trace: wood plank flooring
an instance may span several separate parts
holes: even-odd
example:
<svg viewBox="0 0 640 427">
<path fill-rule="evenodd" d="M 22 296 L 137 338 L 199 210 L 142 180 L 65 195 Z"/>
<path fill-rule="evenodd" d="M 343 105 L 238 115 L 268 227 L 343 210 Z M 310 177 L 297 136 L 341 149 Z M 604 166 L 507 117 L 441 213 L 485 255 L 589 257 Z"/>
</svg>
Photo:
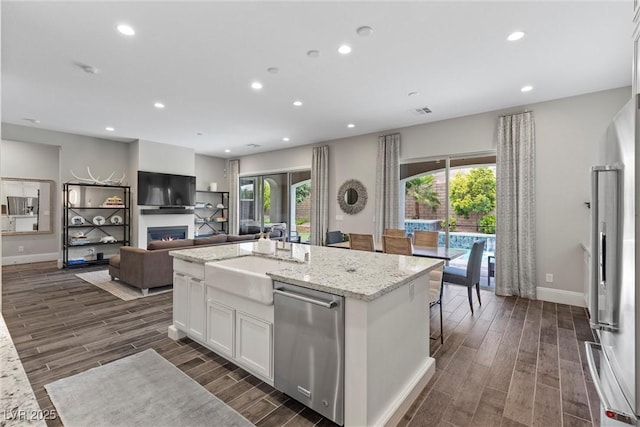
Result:
<svg viewBox="0 0 640 427">
<path fill-rule="evenodd" d="M 470 313 L 465 288 L 446 285 L 443 306 L 445 343 L 441 345 L 439 339 L 431 339 L 431 353 L 436 359 L 436 374 L 401 421 L 400 426 L 599 426 L 598 400 L 586 366 L 582 341 L 593 339 L 584 308 L 509 297 L 498 297 L 489 291 L 482 291 L 483 306 L 479 307 L 474 295 L 474 316 Z M 329 426 L 334 424 L 252 376 L 245 371 L 191 340 L 171 341 L 166 334 L 172 318 L 172 293 L 167 293 L 126 302 L 75 277 L 80 270 L 57 270 L 52 262 L 3 267 L 3 315 L 42 409 L 54 409 L 43 386 L 48 383 L 138 352 L 151 347 L 212 393 L 259 426 Z M 437 306 L 432 309 L 432 337 L 439 335 L 439 315 Z M 52 426 L 60 425 L 59 419 L 47 422 Z"/>
</svg>

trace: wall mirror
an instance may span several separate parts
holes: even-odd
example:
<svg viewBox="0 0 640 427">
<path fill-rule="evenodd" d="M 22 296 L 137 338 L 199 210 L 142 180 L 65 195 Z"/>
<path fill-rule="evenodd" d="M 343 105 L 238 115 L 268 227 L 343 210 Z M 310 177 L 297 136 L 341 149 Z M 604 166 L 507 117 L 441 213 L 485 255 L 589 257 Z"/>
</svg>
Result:
<svg viewBox="0 0 640 427">
<path fill-rule="evenodd" d="M 367 201 L 367 191 L 363 184 L 357 180 L 351 179 L 346 181 L 341 186 L 338 191 L 337 198 L 339 204 L 342 211 L 348 214 L 355 214 L 363 210 Z"/>
<path fill-rule="evenodd" d="M 43 234 L 53 233 L 53 215 L 54 181 L 48 180 L 13 178 L 2 177 L 0 188 L 0 222 L 2 235 Z"/>
</svg>

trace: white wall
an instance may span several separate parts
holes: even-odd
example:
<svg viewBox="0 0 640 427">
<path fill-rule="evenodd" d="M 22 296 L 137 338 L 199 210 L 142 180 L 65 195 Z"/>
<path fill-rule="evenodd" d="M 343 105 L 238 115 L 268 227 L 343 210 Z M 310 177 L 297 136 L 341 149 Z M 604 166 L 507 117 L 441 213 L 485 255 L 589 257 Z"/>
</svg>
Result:
<svg viewBox="0 0 640 427">
<path fill-rule="evenodd" d="M 5 258 L 3 262 L 7 264 L 53 260 L 57 260 L 59 250 L 60 218 L 59 209 L 56 209 L 60 201 L 59 162 L 60 147 L 48 145 L 2 140 L 1 145 L 0 173 L 1 177 L 23 178 L 54 181 L 54 187 L 51 201 L 54 208 L 51 213 L 53 218 L 53 232 L 48 234 L 8 236 L 2 236 L 2 253 Z M 18 245 L 25 249 L 22 253 L 18 252 Z"/>
<path fill-rule="evenodd" d="M 191 148 L 182 147 L 148 141 L 141 140 L 137 141 L 137 153 L 132 153 L 137 159 L 138 169 L 144 171 L 183 175 L 195 175 L 195 151 Z M 131 244 L 145 249 L 147 245 L 147 227 L 183 225 L 188 227 L 188 237 L 193 239 L 194 229 L 194 214 L 174 214 L 148 215 L 140 214 L 140 210 L 137 206 L 137 192 L 136 196 L 132 198 L 132 203 L 137 207 L 133 211 L 137 219 L 135 235 Z"/>
<path fill-rule="evenodd" d="M 499 116 L 529 110 L 533 111 L 536 123 L 537 237 L 538 286 L 582 293 L 582 242 L 588 242 L 588 230 L 589 213 L 583 203 L 589 199 L 589 183 L 588 172 L 595 147 L 615 114 L 631 96 L 630 87 L 616 89 L 539 103 L 383 132 L 383 134 L 401 132 L 401 162 L 406 163 L 419 159 L 450 155 L 495 151 L 497 138 L 497 124 Z M 375 179 L 375 168 L 378 134 L 370 134 L 326 142 L 330 147 L 330 230 L 337 229 L 347 232 L 373 232 Z M 312 145 L 240 158 L 240 175 L 284 170 L 310 168 Z M 358 179 L 366 186 L 370 198 L 364 210 L 355 216 L 340 212 L 336 199 L 337 188 L 347 179 Z M 554 283 L 546 284 L 544 278 L 546 273 L 554 273 Z M 338 214 L 343 220 L 335 219 Z"/>
</svg>

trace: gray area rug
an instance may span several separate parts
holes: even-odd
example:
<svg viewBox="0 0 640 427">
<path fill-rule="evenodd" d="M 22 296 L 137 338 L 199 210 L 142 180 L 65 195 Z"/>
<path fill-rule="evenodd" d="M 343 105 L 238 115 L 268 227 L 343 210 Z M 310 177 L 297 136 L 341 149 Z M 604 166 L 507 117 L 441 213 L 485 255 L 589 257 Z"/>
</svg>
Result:
<svg viewBox="0 0 640 427">
<path fill-rule="evenodd" d="M 127 301 L 144 297 L 140 289 L 136 287 L 130 286 L 117 280 L 111 280 L 108 270 L 101 270 L 97 271 L 76 274 L 77 277 L 102 289 L 123 300 Z M 172 285 L 156 288 L 150 289 L 147 296 L 151 296 L 170 291 L 172 290 Z"/>
<path fill-rule="evenodd" d="M 158 354 L 152 348 L 142 352 L 52 383 L 44 385 L 65 427 L 110 426 L 125 427 L 156 426 L 254 426 L 250 422 Z"/>
</svg>

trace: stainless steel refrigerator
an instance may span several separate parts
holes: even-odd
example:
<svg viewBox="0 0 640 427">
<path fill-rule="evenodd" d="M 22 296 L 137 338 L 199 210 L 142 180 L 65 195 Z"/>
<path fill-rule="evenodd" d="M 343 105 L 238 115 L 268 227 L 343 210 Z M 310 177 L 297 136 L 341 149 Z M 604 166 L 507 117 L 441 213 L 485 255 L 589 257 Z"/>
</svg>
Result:
<svg viewBox="0 0 640 427">
<path fill-rule="evenodd" d="M 601 425 L 637 425 L 640 412 L 639 346 L 640 318 L 637 287 L 640 282 L 635 267 L 638 251 L 636 244 L 637 219 L 636 214 L 637 192 L 640 188 L 637 184 L 638 175 L 635 170 L 637 152 L 636 145 L 638 126 L 638 97 L 633 97 L 616 116 L 607 131 L 606 136 L 599 148 L 597 162 L 591 172 L 591 286 L 589 298 L 590 322 L 599 339 L 599 343 L 586 343 L 590 372 L 601 401 Z"/>
</svg>

